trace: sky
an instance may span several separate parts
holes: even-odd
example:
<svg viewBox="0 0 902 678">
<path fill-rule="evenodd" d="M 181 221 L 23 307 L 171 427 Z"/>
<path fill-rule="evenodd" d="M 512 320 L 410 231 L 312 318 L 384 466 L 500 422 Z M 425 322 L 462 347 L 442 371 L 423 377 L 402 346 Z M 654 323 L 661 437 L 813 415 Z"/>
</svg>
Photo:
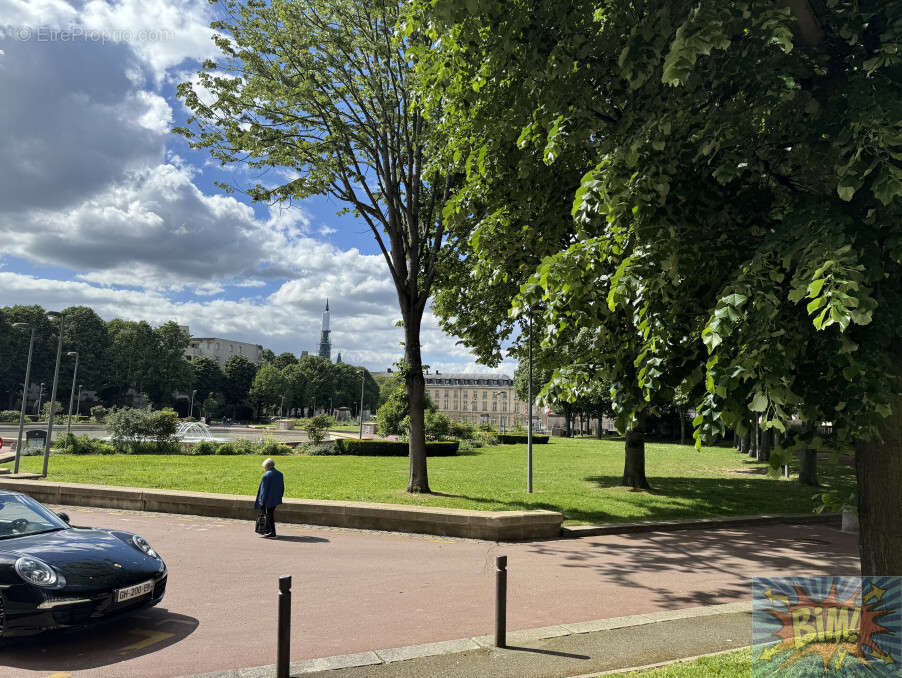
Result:
<svg viewBox="0 0 902 678">
<path fill-rule="evenodd" d="M 284 206 L 256 205 L 240 193 L 224 194 L 215 182 L 239 186 L 279 182 L 279 172 L 220 165 L 205 152 L 191 149 L 171 128 L 184 123 L 189 113 L 175 94 L 178 83 L 191 80 L 204 59 L 217 57 L 209 26 L 216 10 L 207 0 L 3 0 L 0 11 L 0 306 L 35 303 L 52 310 L 80 304 L 92 307 L 103 319 L 145 320 L 155 325 L 171 320 L 190 327 L 192 336 L 214 336 L 260 344 L 276 352 L 317 352 L 323 303 L 330 299 L 333 359 L 340 350 L 343 361 L 382 371 L 402 356 L 399 306 L 386 265 L 366 224 L 350 215 L 337 216 L 342 204 L 322 196 Z M 427 308 L 422 330 L 423 362 L 443 372 L 502 371 L 512 375 L 515 364 L 507 362 L 492 370 L 476 364 L 472 355 L 442 331 Z"/>
</svg>

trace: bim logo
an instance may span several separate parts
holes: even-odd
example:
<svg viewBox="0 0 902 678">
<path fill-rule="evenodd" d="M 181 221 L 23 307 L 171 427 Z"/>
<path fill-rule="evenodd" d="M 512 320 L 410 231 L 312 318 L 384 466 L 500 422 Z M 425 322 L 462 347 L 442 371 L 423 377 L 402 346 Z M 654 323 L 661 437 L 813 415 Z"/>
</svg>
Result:
<svg viewBox="0 0 902 678">
<path fill-rule="evenodd" d="M 897 577 L 864 578 L 856 577 L 818 577 L 814 578 L 756 578 L 754 582 L 754 602 L 755 678 L 787 676 L 902 677 L 902 638 L 900 634 L 900 611 L 902 607 L 901 579 Z"/>
</svg>

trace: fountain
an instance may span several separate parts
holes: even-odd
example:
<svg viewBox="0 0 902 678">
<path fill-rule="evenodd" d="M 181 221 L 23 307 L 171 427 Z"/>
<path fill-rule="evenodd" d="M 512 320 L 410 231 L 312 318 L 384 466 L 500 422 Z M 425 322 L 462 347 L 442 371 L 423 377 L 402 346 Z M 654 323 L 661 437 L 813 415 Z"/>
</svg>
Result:
<svg viewBox="0 0 902 678">
<path fill-rule="evenodd" d="M 222 442 L 228 439 L 220 438 L 215 438 L 206 424 L 199 422 L 180 422 L 174 435 L 181 442 L 186 442 L 191 443 L 207 441 L 214 442 Z"/>
</svg>

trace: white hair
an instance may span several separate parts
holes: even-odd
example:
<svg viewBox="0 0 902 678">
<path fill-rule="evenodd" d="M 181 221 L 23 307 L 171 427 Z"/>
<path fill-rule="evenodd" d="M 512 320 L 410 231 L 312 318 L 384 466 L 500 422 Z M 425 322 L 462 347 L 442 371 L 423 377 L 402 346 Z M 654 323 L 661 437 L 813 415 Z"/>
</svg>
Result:
<svg viewBox="0 0 902 678">
<path fill-rule="evenodd" d="M 270 458 L 265 459 L 262 464 L 263 468 L 273 468 L 275 465 L 274 459 Z"/>
</svg>

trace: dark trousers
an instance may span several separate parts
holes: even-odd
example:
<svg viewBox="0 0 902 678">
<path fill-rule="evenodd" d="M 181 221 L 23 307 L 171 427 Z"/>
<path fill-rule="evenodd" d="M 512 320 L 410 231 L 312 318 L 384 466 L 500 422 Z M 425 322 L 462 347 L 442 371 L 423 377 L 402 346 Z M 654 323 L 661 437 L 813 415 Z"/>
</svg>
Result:
<svg viewBox="0 0 902 678">
<path fill-rule="evenodd" d="M 267 517 L 267 522 L 270 529 L 268 533 L 274 536 L 276 533 L 275 524 L 274 513 L 277 507 L 269 507 L 264 509 Z"/>
</svg>

